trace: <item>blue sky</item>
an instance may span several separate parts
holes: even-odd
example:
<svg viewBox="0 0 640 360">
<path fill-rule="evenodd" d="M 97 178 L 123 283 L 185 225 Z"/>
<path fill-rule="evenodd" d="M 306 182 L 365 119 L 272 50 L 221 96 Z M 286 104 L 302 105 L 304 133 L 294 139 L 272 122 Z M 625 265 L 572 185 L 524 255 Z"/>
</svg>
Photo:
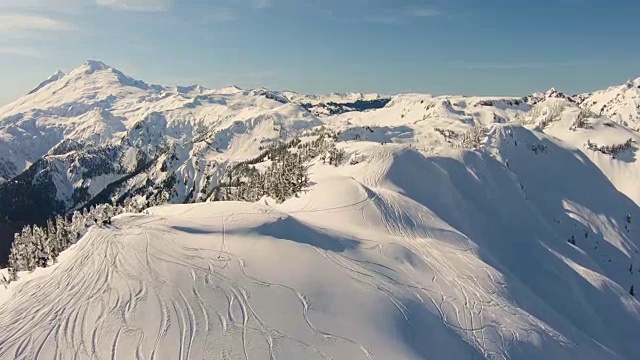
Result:
<svg viewBox="0 0 640 360">
<path fill-rule="evenodd" d="M 0 0 L 0 105 L 17 98 L 58 69 L 66 71 L 90 59 L 100 60 L 142 80 L 168 85 L 200 83 L 211 88 L 235 84 L 244 87 L 262 86 L 308 93 L 339 91 L 453 93 L 458 94 L 521 95 L 554 87 L 572 93 L 593 90 L 640 76 L 640 28 L 637 22 L 640 6 L 638 0 L 551 0 L 525 1 L 489 0 L 188 0 Z"/>
</svg>

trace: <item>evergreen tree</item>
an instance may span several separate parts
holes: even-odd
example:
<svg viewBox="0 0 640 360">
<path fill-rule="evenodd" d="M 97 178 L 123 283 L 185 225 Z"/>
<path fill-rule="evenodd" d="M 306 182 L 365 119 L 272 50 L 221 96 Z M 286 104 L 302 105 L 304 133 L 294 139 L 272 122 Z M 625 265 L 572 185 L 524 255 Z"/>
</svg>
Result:
<svg viewBox="0 0 640 360">
<path fill-rule="evenodd" d="M 21 233 L 14 234 L 14 240 L 10 252 L 8 262 L 9 269 L 10 281 L 14 281 L 17 280 L 17 275 L 18 271 L 21 271 L 26 269 L 24 254 L 22 249 L 24 244 L 23 242 Z"/>
<path fill-rule="evenodd" d="M 33 238 L 35 249 L 35 268 L 40 267 L 44 267 L 48 266 L 49 254 L 46 233 L 42 228 L 35 226 L 34 225 L 33 230 Z"/>
<path fill-rule="evenodd" d="M 81 236 L 84 235 L 86 229 L 92 225 L 91 222 L 92 222 L 90 217 L 91 217 L 89 209 L 85 208 L 83 208 L 81 214 L 82 223 L 79 227 L 81 231 Z"/>
<path fill-rule="evenodd" d="M 58 255 L 61 250 L 58 249 L 57 238 L 57 231 L 56 226 L 54 222 L 55 219 L 47 219 L 47 226 L 44 232 L 44 243 L 45 251 L 48 255 L 48 263 L 53 264 L 57 258 Z"/>
<path fill-rule="evenodd" d="M 54 243 L 52 257 L 53 263 L 57 262 L 57 259 L 60 253 L 69 247 L 71 243 L 77 239 L 73 238 L 72 239 L 71 226 L 68 222 L 65 217 L 58 215 L 55 220 L 56 230 L 53 243 Z"/>
<path fill-rule="evenodd" d="M 115 212 L 113 206 L 109 203 L 105 203 L 104 206 L 104 215 L 106 219 L 111 219 L 114 215 L 115 217 Z"/>
<path fill-rule="evenodd" d="M 36 256 L 36 240 L 35 240 L 32 227 L 27 226 L 23 228 L 21 235 L 22 245 L 19 251 L 23 254 L 24 262 L 24 266 L 23 270 L 30 271 L 35 270 L 37 261 Z"/>
<path fill-rule="evenodd" d="M 78 240 L 81 236 L 82 234 L 81 224 L 85 223 L 84 222 L 84 218 L 83 220 L 82 215 L 79 211 L 74 211 L 73 216 L 72 214 L 71 223 L 69 227 L 68 225 L 69 233 L 69 242 L 74 242 Z"/>
</svg>

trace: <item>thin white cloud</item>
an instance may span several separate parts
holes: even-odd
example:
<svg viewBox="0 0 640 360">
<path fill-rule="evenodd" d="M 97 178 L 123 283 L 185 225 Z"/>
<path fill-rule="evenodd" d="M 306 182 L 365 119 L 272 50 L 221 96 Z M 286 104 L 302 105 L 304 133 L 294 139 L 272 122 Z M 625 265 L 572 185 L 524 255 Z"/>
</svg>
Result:
<svg viewBox="0 0 640 360">
<path fill-rule="evenodd" d="M 473 70 L 498 70 L 519 69 L 540 68 L 546 65 L 542 63 L 459 63 L 457 64 L 452 64 L 451 67 L 455 68 Z"/>
<path fill-rule="evenodd" d="M 352 8 L 347 11 L 342 10 L 338 11 L 332 7 L 330 7 L 325 3 L 317 2 L 308 3 L 309 6 L 316 7 L 318 14 L 323 14 L 335 21 L 350 23 L 370 23 L 388 25 L 404 24 L 417 19 L 436 17 L 444 15 L 444 13 L 434 8 L 422 7 L 401 7 L 397 8 L 385 7 L 377 7 L 370 6 L 366 8 L 366 11 L 356 11 Z"/>
<path fill-rule="evenodd" d="M 5 56 L 23 57 L 34 58 L 43 58 L 44 54 L 35 49 L 25 48 L 12 48 L 0 47 L 0 55 Z"/>
<path fill-rule="evenodd" d="M 95 0 L 0 0 L 0 9 L 10 9 L 30 11 L 34 10 L 39 11 L 51 11 L 61 13 L 76 13 L 82 10 L 87 5 L 95 4 Z"/>
<path fill-rule="evenodd" d="M 37 7 L 36 1 L 26 0 L 20 5 L 26 5 L 33 8 L 17 10 L 16 3 L 11 0 L 6 0 L 0 7 L 0 37 L 5 45 L 0 46 L 0 56 L 7 57 L 40 58 L 45 57 L 45 54 L 31 40 L 35 39 L 46 40 L 56 39 L 56 35 L 69 33 L 78 30 L 77 26 L 61 18 L 57 17 L 53 12 L 49 12 L 50 15 L 44 15 L 24 12 L 25 10 L 34 11 L 45 10 Z"/>
<path fill-rule="evenodd" d="M 116 10 L 146 12 L 156 12 L 169 10 L 172 4 L 173 0 L 0 0 L 0 9 L 7 8 L 25 10 L 45 10 L 58 12 L 73 13 L 81 12 L 88 7 L 97 5 L 107 7 Z"/>
<path fill-rule="evenodd" d="M 255 7 L 261 9 L 270 7 L 272 4 L 272 0 L 253 0 L 253 3 Z"/>
<path fill-rule="evenodd" d="M 404 22 L 403 18 L 397 16 L 385 14 L 373 14 L 369 15 L 349 16 L 343 15 L 345 14 L 336 13 L 330 10 L 320 10 L 319 13 L 323 14 L 333 21 L 344 23 L 356 24 L 361 23 L 384 24 L 384 25 L 397 24 Z"/>
<path fill-rule="evenodd" d="M 373 15 L 371 16 L 366 16 L 362 18 L 363 23 L 364 22 L 372 23 L 387 24 L 397 24 L 403 22 L 403 19 L 395 16 L 379 15 Z"/>
<path fill-rule="evenodd" d="M 17 13 L 9 14 L 0 14 L 0 34 L 27 32 L 35 31 L 36 32 L 63 31 L 76 30 L 75 26 L 68 22 L 50 17 L 39 15 Z"/>
<path fill-rule="evenodd" d="M 574 66 L 592 63 L 589 61 L 581 61 L 575 60 L 577 61 L 544 62 L 524 62 L 520 63 L 516 62 L 512 63 L 466 63 L 464 62 L 451 64 L 451 67 L 460 69 L 471 70 L 508 70 L 529 69 L 551 67 Z"/>
<path fill-rule="evenodd" d="M 215 12 L 209 13 L 203 16 L 202 21 L 206 23 L 213 22 L 227 22 L 236 20 L 236 13 L 228 8 L 218 8 Z"/>
<path fill-rule="evenodd" d="M 170 9 L 171 5 L 171 0 L 96 0 L 96 4 L 119 10 L 141 12 L 157 12 L 166 11 Z"/>
<path fill-rule="evenodd" d="M 433 17 L 442 15 L 442 12 L 432 8 L 418 8 L 411 10 L 410 15 L 414 17 Z"/>
</svg>

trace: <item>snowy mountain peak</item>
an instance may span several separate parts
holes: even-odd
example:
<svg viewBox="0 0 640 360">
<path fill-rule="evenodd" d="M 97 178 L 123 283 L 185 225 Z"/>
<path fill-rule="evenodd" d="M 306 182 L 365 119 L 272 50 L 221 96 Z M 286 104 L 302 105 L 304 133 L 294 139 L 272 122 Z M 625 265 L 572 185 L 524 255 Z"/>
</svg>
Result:
<svg viewBox="0 0 640 360">
<path fill-rule="evenodd" d="M 606 89 L 586 94 L 582 94 L 577 97 L 582 107 L 590 110 L 595 113 L 608 117 L 618 123 L 629 126 L 636 129 L 640 129 L 640 78 L 633 80 L 629 80 L 624 84 L 610 87 Z"/>
<path fill-rule="evenodd" d="M 199 84 L 193 84 L 195 85 L 185 86 L 176 86 L 176 92 L 180 94 L 201 94 L 207 90 L 207 89 Z"/>
<path fill-rule="evenodd" d="M 636 88 L 640 88 L 640 77 L 633 80 L 631 80 L 631 79 L 626 82 L 625 85 L 627 89 Z"/>
<path fill-rule="evenodd" d="M 545 94 L 545 97 L 548 98 L 559 98 L 564 99 L 568 98 L 568 96 L 562 92 L 558 90 L 554 87 L 550 88 Z"/>
<path fill-rule="evenodd" d="M 87 76 L 95 74 L 107 73 L 124 74 L 120 71 L 100 61 L 92 60 L 88 60 L 83 64 L 71 70 L 68 74 L 76 77 Z"/>
<path fill-rule="evenodd" d="M 121 71 L 106 64 L 100 61 L 94 60 L 88 60 L 82 65 L 72 70 L 68 75 L 75 81 L 76 81 L 86 77 L 91 77 L 90 83 L 113 83 L 114 80 L 121 85 L 131 87 L 135 87 L 144 90 L 160 91 L 162 87 L 156 86 L 150 86 L 144 82 L 133 78 L 125 74 Z M 94 78 L 95 77 L 100 77 L 100 79 Z"/>
<path fill-rule="evenodd" d="M 233 85 L 222 88 L 216 89 L 213 91 L 217 94 L 237 94 L 243 92 L 244 90 L 236 85 Z"/>
<path fill-rule="evenodd" d="M 533 105 L 544 102 L 550 99 L 566 100 L 570 102 L 576 102 L 573 98 L 567 95 L 553 87 L 544 93 L 540 92 L 533 93 L 532 95 L 525 98 L 525 101 L 531 105 Z"/>
<path fill-rule="evenodd" d="M 28 94 L 32 94 L 38 91 L 43 88 L 49 84 L 54 82 L 60 79 L 66 75 L 67 74 L 60 70 L 58 70 L 35 88 L 29 92 L 28 93 Z"/>
<path fill-rule="evenodd" d="M 87 60 L 83 65 L 78 68 L 78 69 L 82 69 L 88 72 L 89 73 L 93 73 L 97 71 L 108 69 L 113 69 L 113 68 L 100 61 L 94 60 Z"/>
</svg>

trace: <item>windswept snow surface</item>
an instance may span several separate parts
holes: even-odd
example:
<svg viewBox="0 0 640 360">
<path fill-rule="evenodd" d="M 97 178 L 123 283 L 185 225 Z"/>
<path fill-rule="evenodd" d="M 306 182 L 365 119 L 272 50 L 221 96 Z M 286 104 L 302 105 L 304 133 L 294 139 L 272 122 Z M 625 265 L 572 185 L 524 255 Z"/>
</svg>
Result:
<svg viewBox="0 0 640 360">
<path fill-rule="evenodd" d="M 0 359 L 509 359 L 640 359 L 640 302 L 629 293 L 640 291 L 640 246 L 636 225 L 640 218 L 640 168 L 637 160 L 638 132 L 585 100 L 589 95 L 569 97 L 553 89 L 524 98 L 498 98 L 407 94 L 384 98 L 374 94 L 332 94 L 323 97 L 236 87 L 212 90 L 197 85 L 170 89 L 137 81 L 101 63 L 92 61 L 66 74 L 57 74 L 34 92 L 0 110 L 0 177 L 6 176 L 5 193 L 18 178 L 27 190 L 48 168 L 59 199 L 69 201 L 82 183 L 90 197 L 136 169 L 140 153 L 158 161 L 124 185 L 122 193 L 175 176 L 174 203 L 186 201 L 218 184 L 227 165 L 256 157 L 266 143 L 289 140 L 323 126 L 336 134 L 336 146 L 345 151 L 347 161 L 336 168 L 316 160 L 309 166 L 311 184 L 305 192 L 280 204 L 266 197 L 255 203 L 224 202 L 159 206 L 139 215 L 120 215 L 108 227 L 94 227 L 51 267 L 21 274 L 19 280 L 0 288 Z M 95 155 L 75 142 L 103 146 L 113 143 L 120 147 L 117 170 L 81 159 Z M 321 112 L 322 104 L 380 100 L 382 105 L 360 111 Z M 615 154 L 592 149 L 629 142 L 630 146 Z M 614 103 L 632 114 L 633 95 Z M 634 82 L 624 91 L 633 94 Z"/>
</svg>

